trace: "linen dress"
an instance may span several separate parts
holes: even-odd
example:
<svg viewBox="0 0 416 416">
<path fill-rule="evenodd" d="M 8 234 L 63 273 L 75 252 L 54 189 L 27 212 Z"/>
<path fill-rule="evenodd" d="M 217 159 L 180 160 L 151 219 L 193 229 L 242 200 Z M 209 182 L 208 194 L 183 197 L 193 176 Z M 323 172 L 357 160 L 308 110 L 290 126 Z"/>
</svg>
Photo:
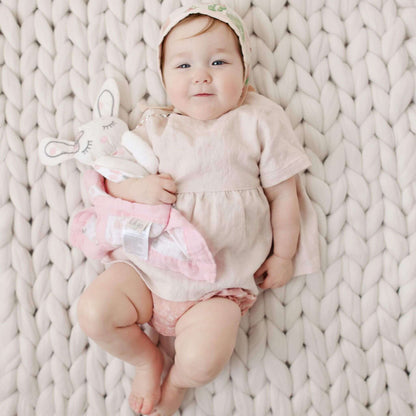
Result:
<svg viewBox="0 0 416 416">
<path fill-rule="evenodd" d="M 305 170 L 311 164 L 297 138 L 283 109 L 272 101 L 254 92 L 249 92 L 243 104 L 214 120 L 200 121 L 175 112 L 162 109 L 150 109 L 145 112 L 135 132 L 150 143 L 159 161 L 159 172 L 168 173 L 173 177 L 177 187 L 177 200 L 175 206 L 203 235 L 214 257 L 217 268 L 216 282 L 193 281 L 178 273 L 159 269 L 148 264 L 135 255 L 117 249 L 112 255 L 112 260 L 126 261 L 135 267 L 151 291 L 163 299 L 174 301 L 191 301 L 200 299 L 211 292 L 229 288 L 241 288 L 251 295 L 256 295 L 258 291 L 253 275 L 270 253 L 272 245 L 272 234 L 269 203 L 263 189 L 277 184 Z M 301 215 L 301 228 L 297 254 L 294 259 L 295 275 L 314 273 L 319 269 L 319 246 L 316 215 L 298 175 L 297 186 Z M 129 149 L 134 155 L 134 147 Z"/>
</svg>

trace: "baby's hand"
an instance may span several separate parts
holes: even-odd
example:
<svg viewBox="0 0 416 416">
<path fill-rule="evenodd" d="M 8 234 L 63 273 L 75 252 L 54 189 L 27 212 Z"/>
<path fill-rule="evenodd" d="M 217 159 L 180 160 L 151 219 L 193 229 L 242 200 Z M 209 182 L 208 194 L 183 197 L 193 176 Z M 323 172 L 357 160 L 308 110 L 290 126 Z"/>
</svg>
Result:
<svg viewBox="0 0 416 416">
<path fill-rule="evenodd" d="M 162 204 L 174 204 L 176 201 L 176 184 L 170 175 L 166 174 L 155 174 L 153 175 L 149 175 L 143 178 L 130 178 L 118 183 L 107 180 L 106 185 L 108 191 L 112 196 L 134 202 L 153 205 Z"/>
<path fill-rule="evenodd" d="M 142 193 L 144 200 L 141 202 L 154 205 L 163 203 L 166 204 L 174 204 L 176 201 L 176 185 L 172 177 L 168 174 L 160 173 L 162 174 L 150 175 L 142 178 L 141 195 Z"/>
<path fill-rule="evenodd" d="M 258 285 L 263 289 L 276 288 L 284 285 L 292 278 L 293 274 L 293 268 L 292 259 L 288 259 L 280 257 L 274 254 L 273 254 L 266 259 L 266 260 L 254 275 L 255 279 L 261 278 L 265 274 L 266 276 L 263 282 Z"/>
</svg>

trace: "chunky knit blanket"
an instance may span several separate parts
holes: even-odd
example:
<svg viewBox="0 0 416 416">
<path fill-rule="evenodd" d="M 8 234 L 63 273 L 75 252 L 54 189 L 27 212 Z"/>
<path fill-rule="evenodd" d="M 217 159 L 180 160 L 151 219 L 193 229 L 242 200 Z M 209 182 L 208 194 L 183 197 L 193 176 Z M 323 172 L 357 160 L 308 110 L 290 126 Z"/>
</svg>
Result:
<svg viewBox="0 0 416 416">
<path fill-rule="evenodd" d="M 243 17 L 252 36 L 253 56 L 252 81 L 259 92 L 283 105 L 313 164 L 305 176 L 307 190 L 318 214 L 323 265 L 321 274 L 293 279 L 284 289 L 264 291 L 241 324 L 236 349 L 229 364 L 212 383 L 188 393 L 179 413 L 184 416 L 354 415 L 387 415 L 408 416 L 416 414 L 416 51 L 416 0 L 236 0 L 227 2 Z M 89 120 L 94 97 L 105 78 L 114 77 L 121 88 L 121 116 L 134 128 L 139 112 L 137 103 L 166 104 L 166 98 L 157 73 L 155 47 L 160 24 L 174 8 L 193 1 L 166 0 L 0 0 L 0 234 L 0 416 L 76 416 L 131 415 L 127 401 L 134 369 L 97 348 L 81 331 L 76 318 L 77 298 L 103 267 L 67 244 L 68 215 L 88 202 L 80 187 L 80 166 L 72 162 L 46 169 L 37 158 L 38 141 L 45 136 L 71 139 L 77 126 Z M 160 343 L 168 359 L 172 354 L 172 340 L 148 331 L 153 340 Z"/>
</svg>

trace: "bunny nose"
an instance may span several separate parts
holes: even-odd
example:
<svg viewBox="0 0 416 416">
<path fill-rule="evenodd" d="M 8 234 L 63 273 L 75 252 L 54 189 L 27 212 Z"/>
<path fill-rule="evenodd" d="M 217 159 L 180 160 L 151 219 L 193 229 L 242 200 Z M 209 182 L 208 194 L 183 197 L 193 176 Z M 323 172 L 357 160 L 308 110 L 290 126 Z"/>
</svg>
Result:
<svg viewBox="0 0 416 416">
<path fill-rule="evenodd" d="M 103 136 L 100 140 L 101 143 L 107 143 L 109 141 L 107 136 Z"/>
</svg>

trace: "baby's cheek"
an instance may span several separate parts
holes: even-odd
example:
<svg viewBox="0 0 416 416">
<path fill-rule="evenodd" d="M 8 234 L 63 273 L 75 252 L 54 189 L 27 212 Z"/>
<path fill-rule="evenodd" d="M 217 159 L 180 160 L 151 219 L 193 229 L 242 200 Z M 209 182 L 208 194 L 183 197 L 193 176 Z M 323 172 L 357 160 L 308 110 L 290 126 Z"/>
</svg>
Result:
<svg viewBox="0 0 416 416">
<path fill-rule="evenodd" d="M 171 100 L 180 100 L 183 95 L 187 92 L 187 86 L 183 78 L 170 74 L 166 74 L 165 82 L 166 90 L 168 95 Z"/>
<path fill-rule="evenodd" d="M 224 93 L 227 98 L 230 102 L 231 103 L 237 103 L 239 100 L 241 96 L 243 89 L 243 85 L 240 84 L 235 82 L 230 81 L 224 89 Z"/>
<path fill-rule="evenodd" d="M 173 85 L 168 91 L 169 98 L 173 101 L 180 102 L 183 100 L 184 92 L 184 88 L 180 85 Z"/>
</svg>

